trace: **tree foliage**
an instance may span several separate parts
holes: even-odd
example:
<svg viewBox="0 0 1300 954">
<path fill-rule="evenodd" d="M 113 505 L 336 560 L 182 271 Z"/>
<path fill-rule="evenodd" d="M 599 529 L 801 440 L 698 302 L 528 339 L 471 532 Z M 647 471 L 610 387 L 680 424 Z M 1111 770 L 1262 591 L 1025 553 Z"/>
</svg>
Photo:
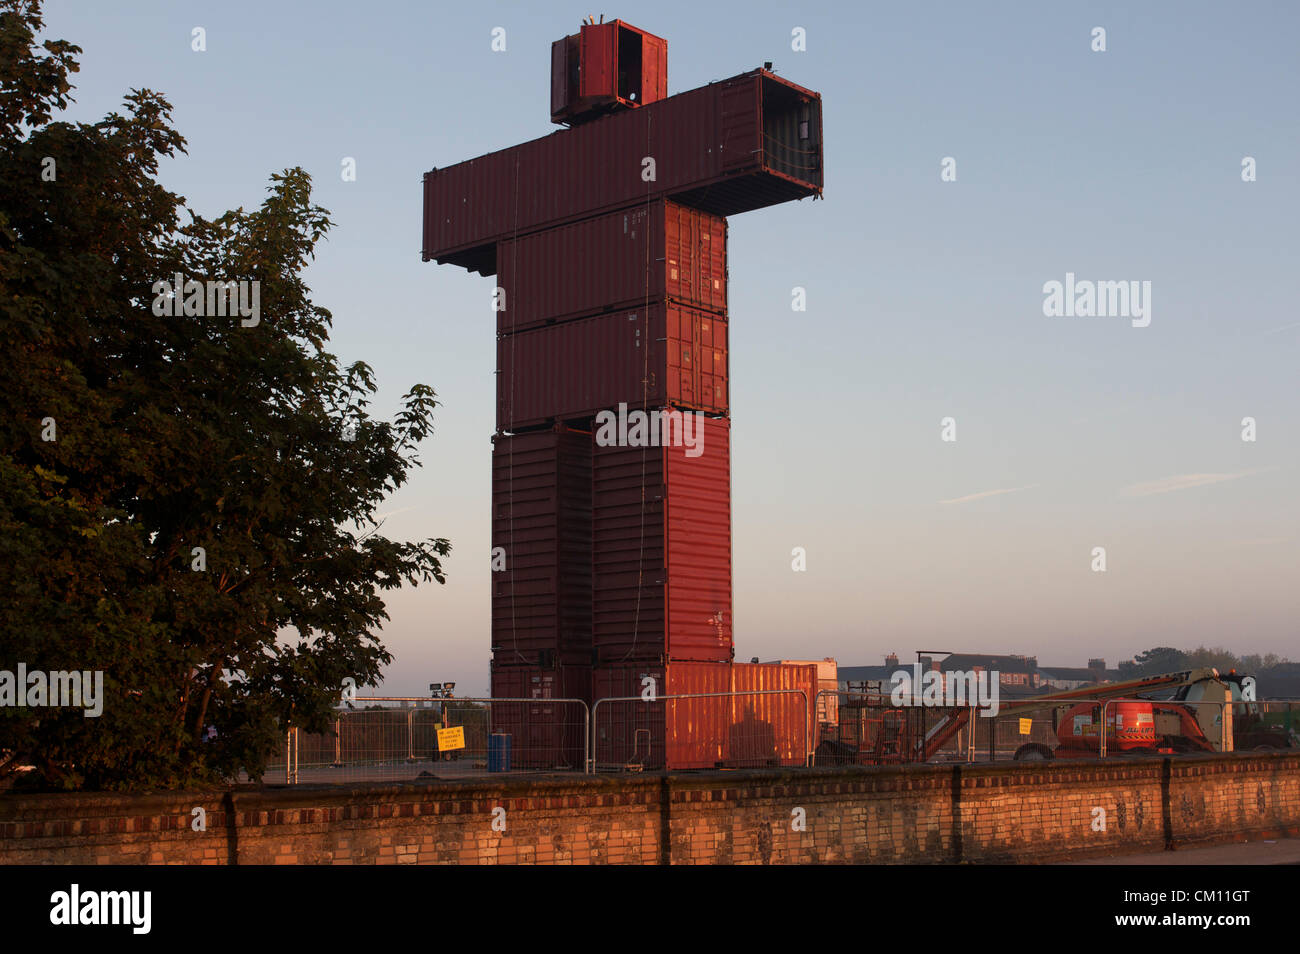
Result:
<svg viewBox="0 0 1300 954">
<path fill-rule="evenodd" d="M 246 771 L 259 775 L 285 721 L 320 731 L 346 677 L 372 685 L 390 657 L 375 633 L 386 616 L 383 591 L 444 578 L 440 560 L 451 548 L 445 539 L 398 543 L 377 533 L 376 509 L 420 464 L 416 446 L 432 432 L 436 394 L 424 384 L 410 387 L 393 422 L 376 420 L 368 410 L 377 385 L 367 364 L 342 365 L 326 348 L 332 315 L 313 302 L 300 274 L 331 227 L 326 210 L 312 204 L 308 174 L 295 167 L 273 175 L 262 205 L 205 220 L 157 182 L 159 160 L 185 150 L 164 97 L 147 89 L 131 90 L 122 109 L 93 124 L 55 121 L 68 102 L 78 46 L 35 39 L 43 26 L 38 3 L 0 0 L 0 329 L 9 351 L 0 372 L 0 669 L 103 671 L 103 715 L 86 719 L 81 709 L 0 708 L 0 775 L 30 763 L 40 784 L 68 788 L 143 788 L 210 783 Z M 179 273 L 187 280 L 259 283 L 259 321 L 158 307 L 158 285 Z"/>
<path fill-rule="evenodd" d="M 1274 654 L 1238 656 L 1225 648 L 1200 646 L 1193 650 L 1180 650 L 1170 647 L 1156 647 L 1141 652 L 1132 660 L 1119 663 L 1118 668 L 1122 678 L 1130 679 L 1200 668 L 1213 667 L 1222 672 L 1228 672 L 1234 669 L 1243 673 L 1256 674 L 1287 664 L 1288 660 Z"/>
<path fill-rule="evenodd" d="M 1181 671 L 1190 668 L 1188 657 L 1183 651 L 1170 647 L 1156 647 L 1137 654 L 1133 660 L 1120 662 L 1118 668 L 1122 679 L 1130 679 Z"/>
</svg>

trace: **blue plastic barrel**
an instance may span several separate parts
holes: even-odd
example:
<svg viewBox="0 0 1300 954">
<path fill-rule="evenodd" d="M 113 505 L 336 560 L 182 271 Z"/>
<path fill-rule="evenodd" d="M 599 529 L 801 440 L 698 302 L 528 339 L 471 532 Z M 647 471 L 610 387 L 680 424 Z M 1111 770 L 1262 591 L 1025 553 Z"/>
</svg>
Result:
<svg viewBox="0 0 1300 954">
<path fill-rule="evenodd" d="M 510 771 L 511 758 L 512 736 L 506 733 L 493 733 L 488 740 L 488 751 L 487 766 L 489 772 L 503 772 Z"/>
</svg>

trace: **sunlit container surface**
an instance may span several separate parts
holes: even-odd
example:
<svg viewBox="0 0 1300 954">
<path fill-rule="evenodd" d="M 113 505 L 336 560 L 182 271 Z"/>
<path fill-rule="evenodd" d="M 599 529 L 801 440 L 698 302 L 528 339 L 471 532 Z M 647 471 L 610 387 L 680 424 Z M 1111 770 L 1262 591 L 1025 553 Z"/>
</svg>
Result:
<svg viewBox="0 0 1300 954">
<path fill-rule="evenodd" d="M 497 435 L 493 440 L 493 511 L 491 531 L 495 565 L 505 568 L 492 570 L 492 645 L 495 662 L 512 665 L 551 666 L 560 663 L 591 664 L 591 435 L 585 432 L 552 430 L 511 436 Z"/>
<path fill-rule="evenodd" d="M 675 203 L 658 201 L 499 243 L 497 283 L 502 290 L 505 309 L 498 311 L 498 332 L 509 333 L 575 317 L 663 302 L 667 300 L 724 315 L 727 305 L 726 220 Z"/>
<path fill-rule="evenodd" d="M 728 408 L 727 377 L 727 321 L 717 315 L 673 304 L 660 304 L 532 329 L 498 338 L 497 428 L 504 431 L 555 421 L 589 417 L 604 409 L 616 409 L 620 403 L 642 407 L 670 406 L 723 414 Z"/>
<path fill-rule="evenodd" d="M 732 623 L 729 420 L 700 418 L 696 457 L 687 447 L 596 446 L 592 466 L 593 599 L 593 640 L 598 663 L 725 661 L 732 658 Z"/>
<path fill-rule="evenodd" d="M 644 770 L 760 767 L 806 764 L 813 725 L 809 716 L 816 690 L 816 666 L 685 662 L 659 666 L 598 667 L 592 680 L 595 698 L 632 697 L 635 701 L 601 703 L 593 710 L 594 758 L 599 769 L 639 768 Z M 733 692 L 739 694 L 687 699 L 664 699 L 659 697 Z M 654 680 L 655 703 L 643 700 L 647 677 Z M 757 690 L 799 690 L 761 694 Z"/>
<path fill-rule="evenodd" d="M 821 193 L 823 180 L 821 96 L 763 70 L 757 70 L 467 161 L 426 173 L 424 180 L 423 257 L 486 274 L 496 273 L 496 243 L 560 224 L 666 197 L 717 216 L 731 215 Z"/>
</svg>

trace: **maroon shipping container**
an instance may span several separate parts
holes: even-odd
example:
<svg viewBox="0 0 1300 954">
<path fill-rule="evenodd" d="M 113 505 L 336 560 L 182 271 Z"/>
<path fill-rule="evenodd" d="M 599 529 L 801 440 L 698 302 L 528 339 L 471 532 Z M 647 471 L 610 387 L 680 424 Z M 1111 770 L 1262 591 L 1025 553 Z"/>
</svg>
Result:
<svg viewBox="0 0 1300 954">
<path fill-rule="evenodd" d="M 668 406 L 722 414 L 728 410 L 727 323 L 723 317 L 676 304 L 660 303 L 645 309 L 618 312 L 541 327 L 498 338 L 497 427 L 501 432 L 554 421 L 589 418 L 601 410 L 617 408 L 620 403 L 642 408 Z"/>
<path fill-rule="evenodd" d="M 498 332 L 517 332 L 561 320 L 670 300 L 724 316 L 727 308 L 726 219 L 666 201 L 659 201 L 498 243 L 498 285 L 504 293 L 505 309 L 498 312 Z"/>
<path fill-rule="evenodd" d="M 548 667 L 562 663 L 591 664 L 591 481 L 592 435 L 565 429 L 493 438 L 492 599 L 492 647 L 497 663 Z"/>
<path fill-rule="evenodd" d="M 729 420 L 696 418 L 702 430 L 697 448 L 598 446 L 602 436 L 598 430 L 592 465 L 593 573 L 593 641 L 598 665 L 636 662 L 727 661 L 733 657 L 732 619 Z"/>
<path fill-rule="evenodd" d="M 587 730 L 586 716 L 591 699 L 593 670 L 588 666 L 566 666 L 546 668 L 493 665 L 491 673 L 491 696 L 495 699 L 527 699 L 531 702 L 492 702 L 489 726 L 491 732 L 511 735 L 511 769 L 531 769 L 580 770 L 584 768 L 584 742 Z M 566 699 L 581 700 L 582 703 L 551 701 Z"/>
<path fill-rule="evenodd" d="M 720 217 L 819 194 L 823 192 L 821 96 L 763 70 L 757 70 L 499 151 L 427 173 L 424 178 L 423 259 L 458 265 L 486 275 L 496 273 L 496 243 L 558 225 L 666 197 Z M 654 159 L 654 181 L 643 178 L 646 157 Z"/>
<path fill-rule="evenodd" d="M 580 32 L 552 43 L 551 122 L 575 124 L 592 120 L 611 110 L 636 108 L 666 98 L 667 44 L 666 40 L 614 19 L 608 23 L 582 25 Z"/>
<path fill-rule="evenodd" d="M 663 667 L 629 666 L 596 669 L 592 687 L 596 700 L 630 696 L 634 701 L 602 702 L 593 709 L 594 748 L 592 754 L 598 769 L 640 768 L 644 770 L 758 767 L 807 764 L 812 728 L 810 717 L 816 694 L 816 667 L 798 665 L 682 662 Z M 654 680 L 655 702 L 644 701 L 647 677 Z M 665 699 L 659 697 L 733 692 L 693 699 Z M 798 690 L 761 694 L 757 690 Z"/>
</svg>

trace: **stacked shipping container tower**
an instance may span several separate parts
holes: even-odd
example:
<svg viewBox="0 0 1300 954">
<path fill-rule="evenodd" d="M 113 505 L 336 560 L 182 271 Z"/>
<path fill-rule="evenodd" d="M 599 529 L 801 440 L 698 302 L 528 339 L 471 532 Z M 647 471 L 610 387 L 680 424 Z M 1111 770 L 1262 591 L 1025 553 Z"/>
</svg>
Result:
<svg viewBox="0 0 1300 954">
<path fill-rule="evenodd" d="M 813 667 L 735 664 L 732 628 L 726 216 L 822 192 L 820 96 L 761 69 L 670 97 L 666 93 L 666 41 L 617 21 L 593 24 L 552 45 L 551 119 L 569 129 L 425 175 L 423 257 L 497 277 L 497 423 L 493 444 L 492 696 L 537 699 L 519 719 L 516 753 L 543 752 L 556 767 L 582 760 L 582 735 L 549 699 L 640 696 L 651 677 L 657 695 L 804 688 L 811 709 L 817 681 Z M 788 694 L 700 698 L 672 706 L 604 706 L 596 721 L 598 762 L 672 768 L 803 760 L 807 726 L 802 699 Z M 774 726 L 772 746 L 735 742 L 750 724 Z"/>
</svg>

